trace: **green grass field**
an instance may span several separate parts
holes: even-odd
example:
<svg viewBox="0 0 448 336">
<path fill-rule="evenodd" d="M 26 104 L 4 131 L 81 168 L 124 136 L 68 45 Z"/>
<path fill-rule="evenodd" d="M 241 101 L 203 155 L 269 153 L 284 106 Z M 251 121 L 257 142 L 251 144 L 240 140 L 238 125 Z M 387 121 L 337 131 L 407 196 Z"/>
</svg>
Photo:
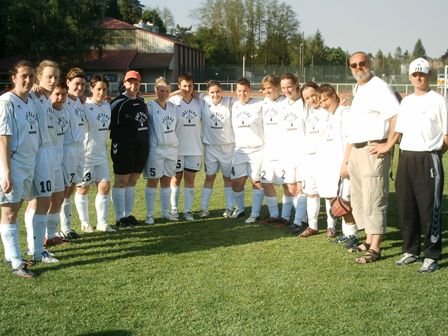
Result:
<svg viewBox="0 0 448 336">
<path fill-rule="evenodd" d="M 122 230 L 116 233 L 93 233 L 69 244 L 52 249 L 62 261 L 57 264 L 40 264 L 32 268 L 39 276 L 31 280 L 14 277 L 6 265 L 0 272 L 0 335 L 291 335 L 448 335 L 448 276 L 447 258 L 441 261 L 441 270 L 432 274 L 418 274 L 418 263 L 401 269 L 393 265 L 401 253 L 400 235 L 397 228 L 395 196 L 392 189 L 388 230 L 382 251 L 383 257 L 379 262 L 361 266 L 354 262 L 355 256 L 328 242 L 324 235 L 325 213 L 321 212 L 321 234 L 307 239 L 299 239 L 271 226 L 244 224 L 243 220 L 230 220 L 220 217 L 224 206 L 221 178 L 218 178 L 212 199 L 210 219 L 191 222 L 168 223 L 158 220 L 155 225 Z M 144 183 L 141 179 L 134 213 L 139 220 L 145 218 Z M 23 220 L 21 226 L 21 250 L 26 248 Z M 74 227 L 79 230 L 79 221 L 73 208 Z M 199 187 L 195 199 L 195 210 L 199 211 Z M 201 185 L 205 174 L 199 173 L 196 185 Z M 444 221 L 448 219 L 445 200 Z M 114 221 L 111 207 L 110 222 Z M 246 204 L 250 204 L 248 192 Z M 444 242 L 444 258 L 447 249 Z M 92 224 L 95 217 L 91 211 Z M 444 234 L 446 243 L 446 224 Z"/>
</svg>

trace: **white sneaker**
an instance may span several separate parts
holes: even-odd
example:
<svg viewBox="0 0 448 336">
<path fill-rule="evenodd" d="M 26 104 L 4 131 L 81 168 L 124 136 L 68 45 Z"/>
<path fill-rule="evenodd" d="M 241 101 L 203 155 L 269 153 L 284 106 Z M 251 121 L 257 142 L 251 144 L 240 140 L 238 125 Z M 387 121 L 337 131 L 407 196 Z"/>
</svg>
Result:
<svg viewBox="0 0 448 336">
<path fill-rule="evenodd" d="M 249 217 L 245 220 L 246 225 L 247 224 L 251 224 L 257 222 L 258 218 L 256 217 L 251 216 Z"/>
<path fill-rule="evenodd" d="M 239 218 L 243 216 L 244 216 L 244 210 L 235 209 L 231 215 L 230 218 Z"/>
<path fill-rule="evenodd" d="M 185 220 L 190 221 L 194 221 L 194 218 L 191 212 L 185 212 L 184 215 Z"/>
<path fill-rule="evenodd" d="M 173 208 L 171 212 L 171 215 L 176 218 L 179 218 L 179 213 L 177 208 Z"/>
<path fill-rule="evenodd" d="M 116 232 L 116 230 L 108 225 L 109 224 L 98 224 L 96 228 L 97 231 L 108 232 Z"/>
<path fill-rule="evenodd" d="M 93 233 L 95 231 L 93 227 L 89 225 L 86 226 L 84 225 L 81 226 L 81 231 L 85 233 Z"/>
<path fill-rule="evenodd" d="M 167 213 L 165 214 L 161 217 L 170 221 L 177 221 L 179 220 L 178 217 L 176 217 L 169 213 Z"/>
<path fill-rule="evenodd" d="M 428 258 L 425 258 L 421 267 L 418 271 L 418 272 L 423 273 L 428 273 L 433 272 L 439 269 L 440 267 L 436 261 L 436 260 Z"/>
<path fill-rule="evenodd" d="M 232 210 L 230 209 L 225 209 L 225 210 L 222 215 L 223 217 L 227 218 L 231 218 L 232 214 Z"/>
<path fill-rule="evenodd" d="M 42 254 L 42 256 L 41 260 L 36 260 L 44 263 L 56 263 L 60 260 L 49 254 L 48 251 L 44 251 Z"/>
<path fill-rule="evenodd" d="M 153 216 L 147 216 L 145 220 L 145 224 L 149 225 L 153 225 L 155 223 L 154 218 Z"/>
<path fill-rule="evenodd" d="M 205 218 L 209 216 L 209 211 L 204 209 L 203 209 L 200 216 L 201 218 Z"/>
</svg>

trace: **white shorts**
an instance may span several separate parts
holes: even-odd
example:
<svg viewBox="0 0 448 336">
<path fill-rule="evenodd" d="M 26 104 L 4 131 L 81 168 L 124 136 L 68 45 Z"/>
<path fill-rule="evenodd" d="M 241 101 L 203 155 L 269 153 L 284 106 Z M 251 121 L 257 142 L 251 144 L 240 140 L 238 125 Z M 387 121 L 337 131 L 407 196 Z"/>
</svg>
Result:
<svg viewBox="0 0 448 336">
<path fill-rule="evenodd" d="M 175 158 L 177 157 L 177 147 L 150 147 L 147 163 L 143 171 L 143 175 L 145 179 L 158 179 L 164 176 L 174 176 L 176 172 L 176 162 Z"/>
<path fill-rule="evenodd" d="M 261 181 L 261 173 L 262 157 L 263 153 L 262 149 L 259 149 L 246 153 L 239 150 L 235 150 L 231 171 L 231 178 L 236 179 L 245 176 L 249 176 L 253 182 Z"/>
<path fill-rule="evenodd" d="M 36 158 L 36 164 L 34 172 L 34 178 L 33 182 L 32 195 L 35 197 L 50 197 L 54 191 L 55 169 L 55 150 L 54 146 L 50 145 L 40 146 L 37 153 Z"/>
<path fill-rule="evenodd" d="M 316 176 L 316 171 L 318 163 L 317 159 L 317 155 L 313 154 L 305 155 L 303 162 L 303 178 L 302 185 L 304 193 L 310 195 L 314 195 L 318 194 L 318 188 Z"/>
<path fill-rule="evenodd" d="M 84 175 L 84 148 L 83 144 L 69 144 L 64 146 L 64 153 L 62 167 L 63 167 L 64 181 L 65 186 L 70 186 L 74 183 L 75 184 L 81 183 L 83 179 Z"/>
<path fill-rule="evenodd" d="M 185 170 L 198 171 L 200 171 L 202 164 L 202 157 L 200 156 L 179 156 L 177 157 L 176 168 L 176 173 L 181 172 Z"/>
<path fill-rule="evenodd" d="M 221 168 L 222 175 L 226 177 L 231 177 L 231 172 L 232 162 L 235 148 L 234 144 L 220 145 L 211 145 L 205 144 L 205 169 L 206 175 L 212 175 L 217 174 Z"/>
<path fill-rule="evenodd" d="M 104 162 L 106 163 L 91 166 L 87 165 L 84 168 L 84 176 L 82 182 L 78 184 L 77 185 L 81 187 L 83 186 L 87 186 L 93 183 L 98 183 L 102 181 L 110 181 L 110 175 L 109 166 L 108 162 Z"/>
<path fill-rule="evenodd" d="M 65 185 L 64 181 L 63 170 L 62 166 L 55 168 L 54 174 L 53 189 L 53 193 L 60 192 L 65 190 Z"/>
<path fill-rule="evenodd" d="M 4 193 L 2 188 L 0 186 L 0 204 L 14 203 L 18 203 L 22 200 L 26 200 L 30 199 L 30 195 L 33 182 L 34 174 L 34 166 L 30 168 L 28 164 L 25 168 L 25 166 L 12 159 L 11 162 L 11 176 L 12 190 L 8 193 Z M 4 181 L 3 180 L 3 176 L 0 176 L 0 182 Z"/>
<path fill-rule="evenodd" d="M 264 160 L 262 164 L 261 177 L 261 183 L 270 183 L 278 185 L 287 184 L 292 184 L 300 181 L 298 174 L 298 167 L 288 167 L 280 161 L 272 161 Z"/>
</svg>

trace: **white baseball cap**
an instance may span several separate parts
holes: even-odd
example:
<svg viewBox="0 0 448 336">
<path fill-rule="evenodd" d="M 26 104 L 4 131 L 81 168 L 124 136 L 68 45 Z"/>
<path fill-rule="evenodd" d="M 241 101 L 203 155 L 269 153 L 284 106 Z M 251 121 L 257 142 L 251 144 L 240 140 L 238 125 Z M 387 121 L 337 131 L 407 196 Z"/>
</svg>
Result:
<svg viewBox="0 0 448 336">
<path fill-rule="evenodd" d="M 409 68 L 409 75 L 411 75 L 417 72 L 423 73 L 425 74 L 429 74 L 430 70 L 430 65 L 428 61 L 422 58 L 417 58 L 410 63 Z"/>
</svg>

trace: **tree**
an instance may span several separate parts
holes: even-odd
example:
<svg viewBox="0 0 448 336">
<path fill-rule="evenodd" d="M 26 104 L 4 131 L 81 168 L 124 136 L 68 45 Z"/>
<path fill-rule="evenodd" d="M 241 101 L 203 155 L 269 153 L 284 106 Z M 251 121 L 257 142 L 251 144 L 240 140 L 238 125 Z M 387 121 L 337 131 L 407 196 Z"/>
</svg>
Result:
<svg viewBox="0 0 448 336">
<path fill-rule="evenodd" d="M 426 51 L 421 40 L 422 39 L 418 39 L 414 47 L 414 49 L 412 55 L 413 59 L 415 59 L 421 57 L 426 59 L 427 58 L 426 53 Z"/>
<path fill-rule="evenodd" d="M 347 55 L 340 46 L 339 48 L 327 48 L 326 57 L 326 64 L 337 65 L 345 65 L 347 61 Z"/>
<path fill-rule="evenodd" d="M 167 30 L 157 10 L 153 9 L 151 10 L 144 10 L 141 18 L 144 23 L 149 22 L 158 28 L 158 32 L 162 34 L 166 34 Z"/>
<path fill-rule="evenodd" d="M 156 8 L 156 9 L 160 16 L 166 29 L 170 28 L 174 28 L 175 24 L 174 19 L 174 17 L 172 13 L 168 8 L 164 7 L 163 8 L 163 9 Z"/>
<path fill-rule="evenodd" d="M 314 36 L 307 39 L 305 43 L 305 64 L 322 65 L 326 63 L 328 47 L 325 46 L 325 42 L 319 30 L 317 30 Z"/>
<path fill-rule="evenodd" d="M 139 0 L 117 0 L 117 4 L 121 17 L 120 19 L 124 21 L 132 24 L 137 23 L 140 19 L 142 15 L 143 10 L 143 6 L 140 2 Z"/>
</svg>

